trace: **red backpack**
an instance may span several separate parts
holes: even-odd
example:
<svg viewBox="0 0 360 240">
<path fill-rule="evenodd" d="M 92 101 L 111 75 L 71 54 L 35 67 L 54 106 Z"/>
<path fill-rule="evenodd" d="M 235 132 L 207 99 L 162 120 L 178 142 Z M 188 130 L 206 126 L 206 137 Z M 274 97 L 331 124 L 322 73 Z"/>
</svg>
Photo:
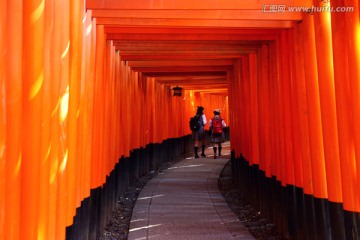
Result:
<svg viewBox="0 0 360 240">
<path fill-rule="evenodd" d="M 213 118 L 212 121 L 212 134 L 215 135 L 221 135 L 223 133 L 222 124 L 223 119 L 219 118 L 217 119 Z"/>
</svg>

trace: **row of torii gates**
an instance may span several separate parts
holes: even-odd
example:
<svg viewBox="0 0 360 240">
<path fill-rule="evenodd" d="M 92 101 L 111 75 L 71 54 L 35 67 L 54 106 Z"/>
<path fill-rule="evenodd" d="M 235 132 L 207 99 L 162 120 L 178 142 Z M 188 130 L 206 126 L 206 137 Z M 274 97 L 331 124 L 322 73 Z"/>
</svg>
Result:
<svg viewBox="0 0 360 240">
<path fill-rule="evenodd" d="M 0 239 L 64 239 L 69 228 L 75 231 L 89 231 L 81 239 L 93 239 L 102 229 L 122 189 L 159 162 L 191 151 L 188 120 L 195 112 L 196 106 L 201 105 L 208 109 L 220 108 L 231 129 L 231 146 L 236 177 L 246 190 L 258 200 L 259 207 L 267 208 L 287 238 L 300 238 L 300 232 L 309 239 L 359 239 L 360 175 L 356 172 L 360 167 L 360 61 L 359 1 L 347 0 L 328 1 L 286 0 L 271 1 L 235 0 L 191 1 L 134 0 L 130 1 L 102 0 L 71 1 L 67 0 L 5 0 L 0 2 L 0 76 Z M 275 199 L 285 196 L 283 202 L 286 206 L 270 209 L 265 203 L 271 196 Z M 182 97 L 172 97 L 173 86 L 183 87 Z M 268 195 L 262 194 L 264 186 L 272 186 L 277 190 Z M 331 11 L 307 11 L 314 7 L 325 7 Z M 122 186 L 115 190 L 112 182 L 121 182 Z M 101 209 L 102 214 L 93 212 L 92 208 Z"/>
</svg>

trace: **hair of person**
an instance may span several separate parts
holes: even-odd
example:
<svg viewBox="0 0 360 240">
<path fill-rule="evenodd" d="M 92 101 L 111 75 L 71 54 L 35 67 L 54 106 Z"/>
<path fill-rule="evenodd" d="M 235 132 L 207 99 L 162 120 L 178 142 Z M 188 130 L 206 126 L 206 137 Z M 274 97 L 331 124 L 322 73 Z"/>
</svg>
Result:
<svg viewBox="0 0 360 240">
<path fill-rule="evenodd" d="M 195 114 L 203 114 L 203 112 L 204 108 L 202 106 L 198 106 L 197 109 L 197 113 Z"/>
</svg>

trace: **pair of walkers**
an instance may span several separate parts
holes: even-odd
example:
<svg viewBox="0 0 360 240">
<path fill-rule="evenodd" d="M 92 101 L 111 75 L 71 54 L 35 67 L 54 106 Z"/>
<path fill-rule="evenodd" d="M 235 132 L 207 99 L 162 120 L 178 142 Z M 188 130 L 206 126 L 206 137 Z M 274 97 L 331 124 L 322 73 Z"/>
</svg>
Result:
<svg viewBox="0 0 360 240">
<path fill-rule="evenodd" d="M 194 142 L 195 140 L 194 146 L 195 158 L 199 158 L 198 152 L 199 144 L 201 144 L 202 150 L 201 156 L 206 157 L 205 153 L 206 141 L 205 126 L 207 122 L 206 117 L 204 113 L 204 108 L 198 105 L 196 114 L 190 121 L 190 127 L 192 131 L 192 135 Z M 214 113 L 214 117 L 210 119 L 209 124 L 209 131 L 211 134 L 211 143 L 213 143 L 214 158 L 217 158 L 217 149 L 218 151 L 218 156 L 221 156 L 222 145 L 221 144 L 225 142 L 225 138 L 223 130 L 226 126 L 225 122 L 220 116 L 220 109 L 216 109 L 212 112 Z"/>
</svg>

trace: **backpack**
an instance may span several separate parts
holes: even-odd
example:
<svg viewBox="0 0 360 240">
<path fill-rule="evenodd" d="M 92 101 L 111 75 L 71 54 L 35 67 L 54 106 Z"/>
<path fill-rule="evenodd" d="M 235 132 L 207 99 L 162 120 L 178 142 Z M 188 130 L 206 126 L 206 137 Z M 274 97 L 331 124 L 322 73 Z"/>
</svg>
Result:
<svg viewBox="0 0 360 240">
<path fill-rule="evenodd" d="M 212 134 L 215 135 L 221 135 L 223 133 L 222 124 L 223 119 L 219 118 L 217 119 L 213 118 L 212 121 Z"/>
<path fill-rule="evenodd" d="M 202 120 L 201 116 L 197 115 L 193 116 L 195 117 L 191 117 L 189 123 L 191 132 L 192 131 L 197 131 L 201 128 L 202 124 Z"/>
</svg>

